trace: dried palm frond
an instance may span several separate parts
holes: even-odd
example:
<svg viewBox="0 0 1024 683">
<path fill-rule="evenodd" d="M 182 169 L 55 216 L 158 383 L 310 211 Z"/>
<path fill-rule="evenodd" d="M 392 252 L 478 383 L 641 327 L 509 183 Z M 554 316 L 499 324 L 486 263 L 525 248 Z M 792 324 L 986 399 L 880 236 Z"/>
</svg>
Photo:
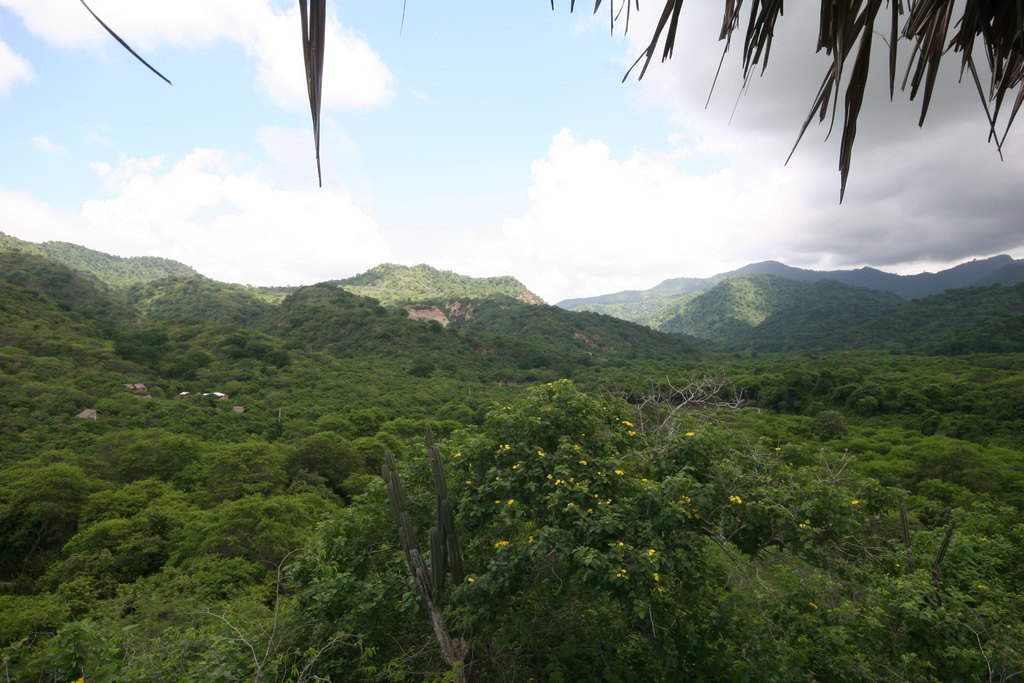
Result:
<svg viewBox="0 0 1024 683">
<path fill-rule="evenodd" d="M 90 14 L 115 40 L 139 61 L 167 83 L 172 85 L 171 81 L 151 65 L 136 52 L 114 31 L 98 16 L 94 13 L 92 9 L 86 4 L 85 0 L 80 0 L 82 4 Z"/>
<path fill-rule="evenodd" d="M 961 75 L 967 70 L 976 84 L 990 130 L 990 138 L 1000 151 L 1024 98 L 1024 0 L 908 0 L 906 11 L 903 0 L 886 0 L 890 12 L 888 69 L 890 97 L 894 95 L 898 48 L 901 39 L 914 44 L 902 89 L 910 85 L 909 99 L 922 95 L 919 126 L 925 121 L 942 57 L 951 49 L 962 54 Z M 843 105 L 843 129 L 840 148 L 840 202 L 843 198 L 852 162 L 852 152 L 869 71 L 872 41 L 882 0 L 821 0 L 817 48 L 833 58 L 794 145 L 794 151 L 815 115 L 823 122 L 831 110 L 833 120 L 839 106 L 839 92 L 848 60 L 853 59 L 847 79 Z M 322 186 L 319 145 L 326 0 L 299 0 L 302 29 L 302 45 L 313 127 L 318 180 Z M 783 15 L 783 0 L 750 0 L 743 42 L 742 70 L 746 82 L 756 66 L 767 69 L 776 24 Z M 643 78 L 660 44 L 662 62 L 674 53 L 683 0 L 666 0 L 650 42 L 625 75 L 623 80 L 642 62 L 638 78 Z M 744 0 L 725 0 L 719 38 L 725 42 L 723 56 L 730 49 L 733 33 L 740 25 Z M 611 27 L 623 20 L 628 30 L 631 8 L 639 9 L 639 0 L 622 0 L 617 12 L 613 0 L 609 4 Z M 167 79 L 138 55 L 81 0 L 86 9 L 118 42 L 155 73 L 169 83 Z M 978 37 L 990 72 L 987 93 L 974 58 Z M 997 121 L 1008 99 L 1013 100 L 1002 134 L 997 128 Z M 903 30 L 899 30 L 899 16 L 908 15 Z M 955 5 L 961 5 L 960 17 L 953 22 Z M 595 0 L 594 13 L 599 9 L 603 0 Z M 570 12 L 575 9 L 575 0 L 570 1 Z"/>
<path fill-rule="evenodd" d="M 888 64 L 890 98 L 894 95 L 899 41 L 908 41 L 913 47 L 903 88 L 910 84 L 909 96 L 912 101 L 921 93 L 921 110 L 919 125 L 923 125 L 935 87 L 940 62 L 949 49 L 962 55 L 961 75 L 968 70 L 977 87 L 993 140 L 999 152 L 1024 99 L 1024 0 L 909 0 L 905 10 L 903 0 L 887 0 L 890 16 L 888 32 L 889 59 Z M 869 71 L 872 40 L 882 0 L 821 0 L 817 49 L 833 57 L 806 120 L 800 129 L 794 149 L 817 113 L 820 122 L 838 110 L 840 84 L 846 76 L 839 168 L 841 176 L 840 199 L 844 196 L 851 165 L 852 151 Z M 745 82 L 757 64 L 763 72 L 767 65 L 776 23 L 783 13 L 783 0 L 751 0 L 743 40 L 742 70 Z M 638 78 L 642 78 L 661 44 L 662 62 L 673 55 L 683 0 L 666 0 L 650 42 L 625 76 L 642 63 Z M 723 18 L 719 38 L 726 42 L 723 54 L 730 49 L 733 32 L 739 27 L 743 0 L 724 0 Z M 975 62 L 975 43 L 980 36 L 990 75 L 987 93 Z M 996 122 L 1008 99 L 1013 103 L 1001 134 Z M 900 15 L 908 16 L 902 31 L 898 28 Z M 957 5 L 962 9 L 956 21 L 954 15 Z M 849 61 L 851 67 L 848 75 L 843 72 Z"/>
<path fill-rule="evenodd" d="M 320 117 L 322 97 L 322 86 L 326 21 L 326 0 L 299 0 L 300 15 L 302 26 L 302 45 L 307 85 L 312 119 L 318 179 L 318 183 L 322 188 L 322 180 L 320 156 Z"/>
</svg>

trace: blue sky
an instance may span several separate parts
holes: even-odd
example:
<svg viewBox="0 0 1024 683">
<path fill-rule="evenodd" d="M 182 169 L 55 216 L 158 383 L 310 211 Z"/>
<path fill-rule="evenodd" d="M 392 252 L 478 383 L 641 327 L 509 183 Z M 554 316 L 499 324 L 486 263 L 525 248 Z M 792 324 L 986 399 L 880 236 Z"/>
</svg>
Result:
<svg viewBox="0 0 1024 683">
<path fill-rule="evenodd" d="M 884 73 L 876 73 L 863 117 L 846 201 L 838 205 L 837 143 L 813 125 L 791 164 L 783 164 L 824 71 L 824 57 L 813 58 L 815 12 L 787 14 L 768 71 L 739 98 L 738 55 L 731 55 L 709 109 L 703 106 L 719 57 L 716 10 L 690 2 L 683 11 L 683 33 L 673 61 L 653 65 L 643 81 L 621 78 L 647 41 L 658 9 L 644 2 L 627 35 L 610 35 L 607 14 L 569 13 L 567 2 L 506 3 L 408 0 L 402 28 L 402 2 L 330 2 L 322 138 L 324 188 L 317 189 L 294 3 L 263 0 L 183 0 L 167 4 L 93 0 L 90 6 L 175 84 L 165 85 L 106 36 L 80 4 L 69 0 L 0 0 L 0 231 L 31 241 L 66 240 L 118 255 L 158 255 L 181 260 L 214 279 L 252 284 L 304 284 L 353 275 L 381 262 L 425 263 L 471 275 L 513 274 L 548 301 L 651 286 L 668 277 L 706 276 L 766 258 L 819 268 L 870 266 L 912 273 L 998 252 L 1024 256 L 1023 147 L 1012 133 L 1002 162 L 985 139 L 986 128 L 972 86 L 955 84 L 956 66 L 951 60 L 924 130 L 916 128 L 917 104 L 888 101 Z"/>
</svg>

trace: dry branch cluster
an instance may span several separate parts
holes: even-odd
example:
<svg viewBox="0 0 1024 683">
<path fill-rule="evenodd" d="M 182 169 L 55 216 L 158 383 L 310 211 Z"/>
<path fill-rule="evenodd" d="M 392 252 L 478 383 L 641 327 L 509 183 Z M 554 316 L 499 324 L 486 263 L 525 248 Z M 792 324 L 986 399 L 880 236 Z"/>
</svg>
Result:
<svg viewBox="0 0 1024 683">
<path fill-rule="evenodd" d="M 1024 75 L 1024 0 L 887 0 L 883 17 L 883 0 L 821 0 L 817 48 L 833 58 L 799 134 L 794 149 L 816 115 L 821 122 L 831 113 L 831 125 L 840 107 L 839 91 L 845 77 L 846 88 L 842 103 L 843 123 L 839 164 L 842 199 L 851 167 L 852 151 L 869 71 L 872 41 L 879 33 L 889 46 L 888 73 L 891 98 L 896 88 L 898 48 L 902 40 L 911 44 L 912 51 L 901 87 L 908 90 L 911 101 L 921 94 L 921 113 L 919 124 L 923 124 L 935 86 L 939 64 L 949 50 L 961 53 L 961 77 L 967 72 L 976 84 L 990 128 L 990 138 L 1000 150 L 1024 97 L 1020 84 Z M 766 69 L 778 20 L 783 16 L 783 0 L 751 0 L 744 17 L 744 0 L 725 0 L 719 38 L 725 42 L 723 57 L 731 46 L 733 34 L 743 23 L 742 64 L 744 79 L 749 79 L 756 65 Z M 320 175 L 319 136 L 326 11 L 326 0 L 300 0 L 301 40 L 312 118 L 317 166 Z M 650 42 L 633 66 L 643 63 L 638 77 L 642 78 L 660 46 L 663 62 L 673 55 L 684 0 L 666 0 Z M 622 20 L 628 29 L 631 11 L 639 10 L 639 0 L 609 0 L 611 28 Z M 119 43 L 162 78 L 167 79 L 138 55 L 86 5 L 87 9 Z M 988 87 L 983 84 L 975 58 L 978 51 L 982 52 L 988 68 Z M 1012 105 L 1001 134 L 996 126 L 1009 94 Z M 878 22 L 887 22 L 887 34 L 875 28 Z M 595 13 L 604 0 L 595 0 Z M 571 0 L 570 11 L 575 9 L 575 0 Z"/>
<path fill-rule="evenodd" d="M 839 164 L 842 197 L 845 192 L 859 116 L 866 87 L 873 39 L 880 33 L 889 46 L 888 73 L 891 98 L 896 88 L 898 47 L 903 40 L 910 44 L 911 54 L 900 88 L 908 89 L 911 101 L 921 94 L 920 126 L 924 121 L 934 89 L 941 59 L 951 50 L 961 54 L 961 77 L 967 72 L 976 84 L 990 129 L 990 138 L 1000 149 L 1024 98 L 1021 82 L 1024 77 L 1024 1 L 1009 0 L 887 0 L 884 13 L 882 0 L 821 0 L 817 49 L 833 57 L 794 148 L 815 116 L 823 122 L 830 112 L 833 121 L 840 107 L 839 91 L 845 77 L 846 88 L 842 103 L 843 125 Z M 744 79 L 749 79 L 756 66 L 766 69 L 777 22 L 783 15 L 783 0 L 750 1 L 744 22 L 743 0 L 725 0 L 719 38 L 726 42 L 723 54 L 729 50 L 734 32 L 743 24 L 742 63 Z M 673 56 L 683 0 L 666 0 L 650 43 L 633 65 L 641 64 L 640 79 L 661 45 L 662 62 Z M 976 60 L 979 49 L 984 55 L 989 75 L 987 88 L 983 85 Z M 996 126 L 1007 100 L 1013 101 L 1001 133 Z M 621 17 L 621 8 L 611 18 L 613 26 Z M 625 0 L 627 28 L 631 3 Z M 885 35 L 877 27 L 879 23 L 887 24 Z M 603 0 L 595 0 L 596 12 Z M 640 0 L 631 0 L 637 10 Z"/>
<path fill-rule="evenodd" d="M 743 390 L 718 376 L 705 371 L 693 375 L 683 383 L 672 382 L 654 383 L 645 391 L 632 393 L 618 392 L 614 395 L 635 406 L 636 427 L 639 432 L 648 435 L 672 436 L 680 425 L 681 412 L 694 411 L 737 410 L 743 407 L 745 400 Z"/>
</svg>

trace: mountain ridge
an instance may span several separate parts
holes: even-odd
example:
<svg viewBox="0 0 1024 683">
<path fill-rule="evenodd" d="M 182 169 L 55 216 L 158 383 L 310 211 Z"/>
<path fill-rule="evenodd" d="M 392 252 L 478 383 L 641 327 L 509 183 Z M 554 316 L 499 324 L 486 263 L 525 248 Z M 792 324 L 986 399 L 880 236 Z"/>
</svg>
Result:
<svg viewBox="0 0 1024 683">
<path fill-rule="evenodd" d="M 667 322 L 682 315 L 688 302 L 726 280 L 749 275 L 768 275 L 806 282 L 833 280 L 842 284 L 895 294 L 906 301 L 941 293 L 950 289 L 997 284 L 1011 285 L 1024 281 L 1024 262 L 1003 254 L 983 259 L 975 259 L 935 273 L 925 272 L 912 275 L 900 275 L 869 267 L 846 270 L 818 271 L 793 267 L 777 261 L 761 261 L 706 278 L 681 277 L 668 279 L 647 290 L 629 290 L 591 297 L 562 300 L 554 305 L 571 310 L 586 310 L 610 315 L 663 330 Z"/>
</svg>

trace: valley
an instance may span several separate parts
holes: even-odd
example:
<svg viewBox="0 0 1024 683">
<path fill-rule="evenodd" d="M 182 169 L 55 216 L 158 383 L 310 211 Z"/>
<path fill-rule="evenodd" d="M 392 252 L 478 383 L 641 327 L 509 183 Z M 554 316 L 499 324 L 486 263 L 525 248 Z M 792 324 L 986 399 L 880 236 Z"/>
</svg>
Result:
<svg viewBox="0 0 1024 683">
<path fill-rule="evenodd" d="M 68 244 L 33 244 L 2 236 L 0 254 L 0 680 L 134 681 L 497 680 L 1007 680 L 1024 670 L 1024 295 L 1019 263 L 1002 257 L 919 280 L 893 280 L 876 271 L 818 278 L 777 264 L 702 281 L 680 279 L 651 290 L 548 306 L 514 278 L 471 278 L 431 268 L 384 265 L 355 277 L 298 287 L 264 288 L 221 283 L 164 259 L 122 259 Z M 417 592 L 402 537 L 430 569 L 430 599 Z M 432 604 L 464 651 L 454 664 L 439 645 Z M 380 472 L 401 480 L 402 518 Z M 437 448 L 435 471 L 424 436 L 428 424 Z"/>
</svg>

